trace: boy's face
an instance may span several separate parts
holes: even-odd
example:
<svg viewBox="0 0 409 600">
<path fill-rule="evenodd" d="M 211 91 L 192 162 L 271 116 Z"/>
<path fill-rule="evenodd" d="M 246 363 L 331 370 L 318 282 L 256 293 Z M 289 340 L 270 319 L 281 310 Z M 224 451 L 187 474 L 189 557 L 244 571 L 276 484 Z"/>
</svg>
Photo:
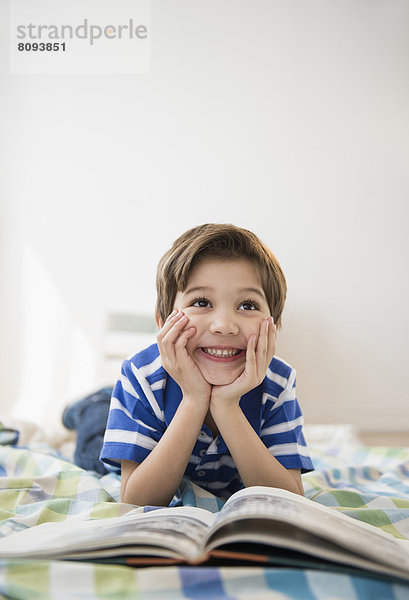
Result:
<svg viewBox="0 0 409 600">
<path fill-rule="evenodd" d="M 205 257 L 199 261 L 192 271 L 185 291 L 177 293 L 173 309 L 182 310 L 189 319 L 186 327 L 195 326 L 196 333 L 188 340 L 187 350 L 206 380 L 213 385 L 226 385 L 233 382 L 243 371 L 245 366 L 247 341 L 253 333 L 258 337 L 261 322 L 270 316 L 270 310 L 258 276 L 252 263 L 246 259 L 227 259 L 215 257 Z"/>
</svg>

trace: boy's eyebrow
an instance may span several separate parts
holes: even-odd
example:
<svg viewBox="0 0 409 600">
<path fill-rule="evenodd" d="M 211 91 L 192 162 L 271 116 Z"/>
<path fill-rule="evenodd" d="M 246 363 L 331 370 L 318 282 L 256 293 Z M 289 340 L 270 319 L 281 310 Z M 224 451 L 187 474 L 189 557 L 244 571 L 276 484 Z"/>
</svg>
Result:
<svg viewBox="0 0 409 600">
<path fill-rule="evenodd" d="M 238 291 L 239 294 L 256 294 L 265 300 L 265 294 L 259 289 L 251 287 L 247 287 L 245 288 L 240 288 Z M 213 291 L 215 288 L 204 286 L 196 286 L 186 290 L 183 294 L 188 294 L 192 293 Z"/>
<path fill-rule="evenodd" d="M 241 293 L 245 293 L 256 294 L 265 299 L 265 295 L 263 291 L 261 289 L 249 287 L 250 288 L 242 288 L 238 291 Z"/>
<path fill-rule="evenodd" d="M 184 291 L 184 294 L 188 294 L 192 293 L 199 292 L 211 291 L 213 288 L 208 287 L 204 286 L 197 286 L 188 289 Z"/>
</svg>

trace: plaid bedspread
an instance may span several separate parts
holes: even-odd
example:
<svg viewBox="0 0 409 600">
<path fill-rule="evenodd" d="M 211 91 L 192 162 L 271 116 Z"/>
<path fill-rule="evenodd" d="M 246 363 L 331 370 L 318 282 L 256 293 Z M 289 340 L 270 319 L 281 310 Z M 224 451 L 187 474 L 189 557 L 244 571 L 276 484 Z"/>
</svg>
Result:
<svg viewBox="0 0 409 600">
<path fill-rule="evenodd" d="M 213 600 L 256 599 L 327 600 L 409 600 L 409 585 L 378 578 L 307 569 L 291 569 L 267 567 L 172 567 L 134 568 L 117 565 L 38 560 L 0 560 L 0 598 L 27 599 L 112 599 L 167 600 L 183 598 Z M 101 519 L 143 509 L 119 502 L 119 478 L 113 475 L 100 476 L 82 470 L 59 456 L 50 448 L 23 448 L 0 446 L 0 537 L 45 522 L 96 518 Z M 316 470 L 303 476 L 305 494 L 309 498 L 381 528 L 397 537 L 409 539 L 409 449 L 373 448 L 328 449 L 310 447 Z M 218 511 L 221 501 L 186 484 L 182 491 L 183 503 Z"/>
</svg>

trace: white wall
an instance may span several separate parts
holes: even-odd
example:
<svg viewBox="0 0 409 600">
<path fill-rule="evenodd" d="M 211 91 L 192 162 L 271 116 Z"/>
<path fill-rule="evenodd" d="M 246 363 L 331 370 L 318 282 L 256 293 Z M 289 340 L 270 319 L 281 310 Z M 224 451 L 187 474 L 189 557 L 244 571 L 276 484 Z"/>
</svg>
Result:
<svg viewBox="0 0 409 600">
<path fill-rule="evenodd" d="M 147 75 L 9 75 L 7 59 L 7 6 L 1 2 L 2 178 L 3 197 L 0 311 L 1 386 L 0 411 L 45 421 L 58 415 L 64 403 L 96 386 L 104 316 L 113 310 L 153 313 L 155 265 L 174 238 L 190 226 L 209 221 L 230 222 L 252 229 L 273 249 L 288 277 L 288 298 L 277 353 L 297 367 L 300 399 L 307 422 L 351 422 L 368 429 L 399 429 L 408 428 L 408 251 L 409 61 L 407 28 L 409 3 L 404 0 L 316 1 L 219 0 L 171 2 L 152 0 L 152 69 Z"/>
</svg>

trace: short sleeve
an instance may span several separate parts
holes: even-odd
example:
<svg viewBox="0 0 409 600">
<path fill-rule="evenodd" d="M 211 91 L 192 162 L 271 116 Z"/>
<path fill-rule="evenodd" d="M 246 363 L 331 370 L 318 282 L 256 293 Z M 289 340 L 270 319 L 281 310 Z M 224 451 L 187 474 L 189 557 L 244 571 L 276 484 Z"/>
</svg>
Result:
<svg viewBox="0 0 409 600">
<path fill-rule="evenodd" d="M 289 366 L 290 372 L 288 378 L 284 383 L 282 375 L 270 371 L 269 376 L 270 380 L 263 395 L 262 402 L 262 423 L 260 436 L 263 442 L 274 457 L 287 469 L 299 469 L 304 473 L 314 469 L 302 430 L 304 421 L 296 394 L 296 371 Z M 277 389 L 281 390 L 277 395 Z"/>
<path fill-rule="evenodd" d="M 160 408 L 152 392 L 146 386 L 142 386 L 136 375 L 137 370 L 130 360 L 125 360 L 122 366 L 122 375 L 113 389 L 103 446 L 100 459 L 110 470 L 120 472 L 120 461 L 124 459 L 139 463 L 143 461 L 153 449 L 161 438 L 165 427 Z"/>
</svg>

